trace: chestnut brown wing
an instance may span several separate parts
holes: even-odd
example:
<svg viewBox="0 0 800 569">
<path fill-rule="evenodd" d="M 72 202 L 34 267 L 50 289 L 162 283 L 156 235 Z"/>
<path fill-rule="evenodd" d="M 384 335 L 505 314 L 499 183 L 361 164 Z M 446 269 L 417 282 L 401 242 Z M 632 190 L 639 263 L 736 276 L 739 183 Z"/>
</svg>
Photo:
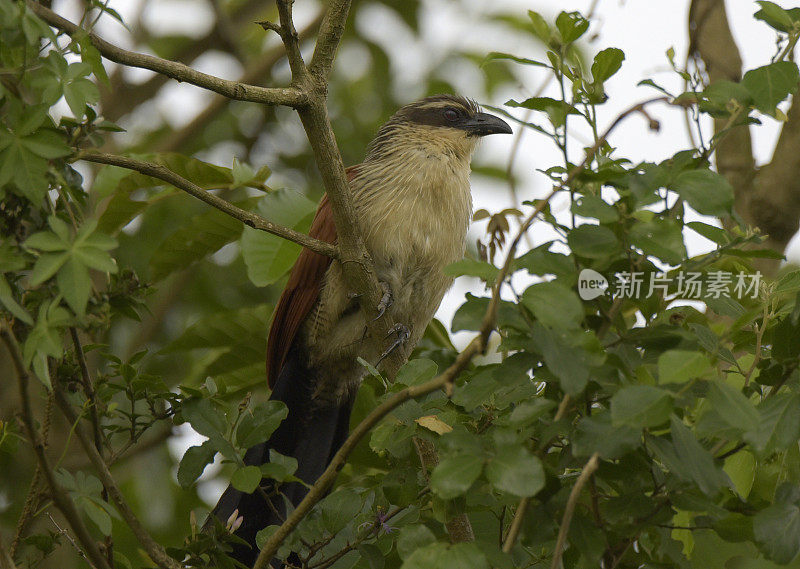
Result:
<svg viewBox="0 0 800 569">
<path fill-rule="evenodd" d="M 269 386 L 273 386 L 301 326 L 318 299 L 324 276 L 331 262 L 329 257 L 315 253 L 304 248 L 291 270 L 287 284 L 275 308 L 268 339 L 266 363 Z M 309 232 L 310 236 L 329 243 L 336 243 L 337 233 L 327 193 L 321 200 Z M 352 180 L 357 173 L 356 166 L 347 169 L 348 182 Z"/>
</svg>

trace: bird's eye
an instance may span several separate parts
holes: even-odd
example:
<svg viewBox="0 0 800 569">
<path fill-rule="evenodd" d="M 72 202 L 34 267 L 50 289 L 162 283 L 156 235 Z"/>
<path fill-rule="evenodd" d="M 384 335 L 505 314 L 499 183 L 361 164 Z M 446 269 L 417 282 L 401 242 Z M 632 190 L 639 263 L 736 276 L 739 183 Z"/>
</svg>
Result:
<svg viewBox="0 0 800 569">
<path fill-rule="evenodd" d="M 443 114 L 445 118 L 446 119 L 451 122 L 452 122 L 456 121 L 459 117 L 459 113 L 455 110 L 451 108 L 445 110 Z"/>
</svg>

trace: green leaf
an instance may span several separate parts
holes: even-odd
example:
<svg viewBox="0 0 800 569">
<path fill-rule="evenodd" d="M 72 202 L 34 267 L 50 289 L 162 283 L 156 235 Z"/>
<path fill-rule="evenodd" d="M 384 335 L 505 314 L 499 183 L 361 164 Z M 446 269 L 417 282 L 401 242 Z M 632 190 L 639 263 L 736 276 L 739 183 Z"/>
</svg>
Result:
<svg viewBox="0 0 800 569">
<path fill-rule="evenodd" d="M 405 559 L 400 569 L 489 569 L 490 565 L 485 555 L 475 543 L 459 543 L 454 545 L 437 542 L 418 549 Z"/>
<path fill-rule="evenodd" d="M 640 445 L 642 438 L 641 429 L 623 423 L 618 425 L 612 422 L 612 413 L 602 412 L 581 419 L 577 426 L 572 443 L 573 454 L 577 457 L 589 457 L 597 451 L 603 459 L 612 460 L 620 458 Z M 614 401 L 612 398 L 612 412 Z"/>
<path fill-rule="evenodd" d="M 49 190 L 49 184 L 46 176 L 48 169 L 47 160 L 37 155 L 23 145 L 20 139 L 14 137 L 9 145 L 0 152 L 0 188 L 9 182 L 14 183 L 22 196 L 27 199 L 38 208 Z"/>
<path fill-rule="evenodd" d="M 539 323 L 535 323 L 532 332 L 532 338 L 550 371 L 558 377 L 564 390 L 571 395 L 577 395 L 582 391 L 588 381 L 590 368 L 597 358 L 589 349 L 593 350 L 597 347 L 592 345 L 596 339 L 579 333 L 568 333 L 562 330 L 547 328 Z"/>
<path fill-rule="evenodd" d="M 69 155 L 71 151 L 70 147 L 64 142 L 63 135 L 58 131 L 47 129 L 42 129 L 20 139 L 20 144 L 37 156 L 47 159 L 53 159 Z"/>
<path fill-rule="evenodd" d="M 401 367 L 396 376 L 395 381 L 398 384 L 410 386 L 425 382 L 435 377 L 438 370 L 438 365 L 434 361 L 423 358 L 418 358 L 409 361 Z"/>
<path fill-rule="evenodd" d="M 542 62 L 516 56 L 511 54 L 500 52 L 490 52 L 483 61 L 482 66 L 492 61 L 501 60 L 508 60 L 525 65 L 528 65 L 542 67 L 550 67 L 550 66 Z"/>
<path fill-rule="evenodd" d="M 580 300 L 575 292 L 556 281 L 533 284 L 525 290 L 521 299 L 522 304 L 528 308 L 543 325 L 553 328 L 579 328 L 584 316 L 584 311 Z"/>
<path fill-rule="evenodd" d="M 566 43 L 570 43 L 580 38 L 589 28 L 589 21 L 585 19 L 583 15 L 576 11 L 570 12 L 565 12 L 561 11 L 556 19 L 556 26 L 561 35 L 562 40 Z"/>
<path fill-rule="evenodd" d="M 544 112 L 547 114 L 554 126 L 559 127 L 564 125 L 568 115 L 577 115 L 581 113 L 577 108 L 564 101 L 547 97 L 532 97 L 521 102 L 510 100 L 505 103 L 507 106 L 515 108 L 524 108 Z"/>
<path fill-rule="evenodd" d="M 800 438 L 800 394 L 777 393 L 761 402 L 757 407 L 760 417 L 757 429 L 744 435 L 744 439 L 751 444 L 758 453 L 767 454 L 776 450 L 785 450 Z"/>
<path fill-rule="evenodd" d="M 71 248 L 71 240 L 65 240 L 61 237 L 50 231 L 41 231 L 30 236 L 24 243 L 24 247 L 47 252 L 65 251 Z"/>
<path fill-rule="evenodd" d="M 732 186 L 723 176 L 710 170 L 689 170 L 683 172 L 676 177 L 672 185 L 671 189 L 678 193 L 691 207 L 701 214 L 715 216 L 723 216 L 731 214 L 734 199 Z"/>
<path fill-rule="evenodd" d="M 227 421 L 224 415 L 210 400 L 193 398 L 183 402 L 182 409 L 182 414 L 185 420 L 189 422 L 194 430 L 200 434 L 211 438 L 224 435 L 227 430 Z"/>
<path fill-rule="evenodd" d="M 710 371 L 711 365 L 708 357 L 699 352 L 679 350 L 668 350 L 660 355 L 658 359 L 658 378 L 659 384 L 683 383 L 702 376 Z"/>
<path fill-rule="evenodd" d="M 486 464 L 486 477 L 496 490 L 522 497 L 532 497 L 544 487 L 545 476 L 541 461 L 524 448 L 515 445 L 499 449 L 496 455 Z"/>
<path fill-rule="evenodd" d="M 382 569 L 385 565 L 385 558 L 383 553 L 379 547 L 370 543 L 362 543 L 357 548 L 362 560 L 366 560 L 369 566 L 369 569 Z"/>
<path fill-rule="evenodd" d="M 301 250 L 300 246 L 290 241 L 246 226 L 241 237 L 242 256 L 247 267 L 248 278 L 257 286 L 266 286 L 280 279 L 293 265 Z M 273 222 L 304 232 L 309 228 L 316 205 L 300 193 L 292 190 L 278 190 L 270 193 L 259 201 L 256 212 Z"/>
<path fill-rule="evenodd" d="M 729 242 L 730 240 L 726 231 L 722 228 L 697 221 L 686 222 L 684 226 L 688 227 L 704 237 L 714 242 L 719 245 L 723 245 Z"/>
<path fill-rule="evenodd" d="M 598 219 L 600 223 L 613 223 L 619 219 L 619 213 L 616 207 L 604 201 L 601 197 L 597 196 L 588 195 L 582 196 L 572 203 L 571 209 L 576 215 Z"/>
<path fill-rule="evenodd" d="M 270 478 L 280 482 L 295 481 L 298 480 L 293 476 L 297 469 L 298 465 L 297 460 L 293 457 L 282 455 L 274 450 L 270 450 L 270 461 L 261 465 L 262 477 Z"/>
<path fill-rule="evenodd" d="M 566 238 L 573 253 L 578 256 L 593 259 L 601 259 L 614 255 L 619 250 L 619 243 L 615 235 L 609 228 L 602 226 L 584 224 L 571 230 Z"/>
<path fill-rule="evenodd" d="M 654 386 L 646 385 L 632 385 L 621 389 L 611 398 L 611 416 L 613 425 L 620 426 L 628 426 L 638 428 L 656 427 L 666 422 L 669 418 L 672 411 L 672 397 L 668 391 Z"/>
<path fill-rule="evenodd" d="M 603 83 L 612 76 L 620 69 L 621 65 L 625 58 L 624 52 L 617 48 L 606 48 L 598 53 L 595 57 L 591 68 L 592 76 L 595 83 Z"/>
<path fill-rule="evenodd" d="M 267 440 L 288 415 L 288 410 L 283 402 L 271 400 L 265 403 L 261 403 L 244 412 L 236 432 L 237 444 L 243 448 L 249 448 Z"/>
<path fill-rule="evenodd" d="M 629 235 L 631 243 L 648 255 L 652 255 L 671 265 L 680 264 L 687 256 L 680 226 L 673 221 L 654 219 L 652 221 L 637 223 L 632 227 Z"/>
<path fill-rule="evenodd" d="M 761 10 L 757 11 L 753 16 L 757 19 L 763 21 L 778 31 L 788 33 L 792 31 L 794 22 L 800 22 L 800 9 L 796 8 L 786 10 L 771 1 L 761 0 L 756 2 L 761 6 Z"/>
<path fill-rule="evenodd" d="M 47 253 L 41 256 L 37 260 L 29 277 L 31 286 L 38 286 L 50 278 L 68 261 L 70 257 L 69 253 L 66 252 L 62 253 Z"/>
<path fill-rule="evenodd" d="M 231 484 L 235 489 L 248 494 L 253 493 L 258 487 L 262 477 L 260 467 L 251 465 L 242 467 L 241 467 L 234 472 L 231 478 Z"/>
<path fill-rule="evenodd" d="M 209 441 L 205 441 L 202 445 L 189 447 L 182 458 L 178 467 L 177 476 L 177 480 L 182 488 L 188 488 L 201 476 L 206 466 L 213 462 L 217 451 Z"/>
<path fill-rule="evenodd" d="M 403 561 L 414 553 L 418 549 L 422 548 L 435 542 L 436 538 L 432 531 L 427 526 L 420 524 L 415 524 L 402 527 L 399 532 L 396 545 L 398 554 Z"/>
<path fill-rule="evenodd" d="M 81 496 L 78 501 L 84 511 L 92 522 L 96 525 L 103 535 L 110 536 L 112 529 L 112 520 L 108 513 L 101 507 L 91 499 Z"/>
<path fill-rule="evenodd" d="M 498 268 L 488 262 L 467 258 L 448 265 L 443 270 L 444 274 L 452 277 L 465 276 L 470 276 L 479 278 L 488 283 L 494 283 L 499 272 Z"/>
<path fill-rule="evenodd" d="M 87 267 L 80 262 L 73 256 L 68 259 L 59 270 L 57 276 L 56 281 L 60 292 L 72 310 L 80 317 L 84 317 L 87 302 L 91 293 L 91 281 Z"/>
<path fill-rule="evenodd" d="M 466 492 L 480 475 L 483 468 L 483 457 L 468 454 L 445 458 L 436 466 L 431 475 L 431 489 L 440 497 L 444 499 L 450 499 L 458 497 Z"/>
<path fill-rule="evenodd" d="M 158 281 L 216 252 L 225 245 L 239 238 L 242 231 L 243 224 L 239 221 L 216 209 L 211 209 L 194 217 L 165 239 L 157 248 L 150 261 L 150 267 L 153 280 Z M 247 206 L 247 202 L 239 202 L 238 207 Z"/>
<path fill-rule="evenodd" d="M 800 552 L 800 507 L 795 503 L 775 503 L 757 513 L 753 520 L 753 529 L 755 538 L 760 548 L 770 559 L 780 564 L 789 564 Z"/>
<path fill-rule="evenodd" d="M 671 418 L 671 428 L 672 442 L 668 443 L 665 439 L 652 437 L 647 440 L 656 453 L 657 457 L 675 474 L 681 478 L 695 483 L 702 492 L 709 496 L 715 496 L 722 487 L 730 484 L 728 477 L 715 463 L 710 453 L 701 445 L 690 429 L 685 426 L 674 414 Z"/>
<path fill-rule="evenodd" d="M 29 326 L 33 326 L 34 321 L 30 314 L 19 304 L 17 302 L 13 295 L 13 293 L 4 275 L 0 272 L 0 303 L 14 316 Z"/>
<path fill-rule="evenodd" d="M 760 417 L 758 410 L 739 390 L 727 383 L 719 381 L 712 381 L 709 385 L 708 397 L 715 411 L 723 421 L 731 427 L 741 431 L 752 431 L 758 428 Z"/>
<path fill-rule="evenodd" d="M 362 506 L 362 499 L 354 490 L 348 489 L 340 489 L 335 492 L 324 499 L 320 506 L 325 529 L 334 534 L 340 531 L 353 521 L 356 516 L 360 511 Z"/>
<path fill-rule="evenodd" d="M 775 116 L 777 105 L 791 94 L 796 92 L 800 75 L 797 64 L 789 61 L 779 61 L 749 71 L 743 76 L 742 83 L 750 93 L 758 110 L 768 115 Z"/>
<path fill-rule="evenodd" d="M 543 276 L 552 274 L 557 277 L 562 282 L 570 282 L 574 283 L 576 280 L 576 270 L 574 260 L 568 255 L 549 251 L 550 243 L 546 243 L 529 251 L 514 261 L 514 266 L 525 269 L 532 275 L 536 275 Z"/>
</svg>

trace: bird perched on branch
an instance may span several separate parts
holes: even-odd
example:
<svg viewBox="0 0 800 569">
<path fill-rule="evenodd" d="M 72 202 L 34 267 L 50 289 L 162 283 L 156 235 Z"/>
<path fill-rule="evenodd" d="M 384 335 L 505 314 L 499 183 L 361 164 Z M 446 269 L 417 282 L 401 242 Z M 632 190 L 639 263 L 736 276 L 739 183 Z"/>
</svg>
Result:
<svg viewBox="0 0 800 569">
<path fill-rule="evenodd" d="M 476 103 L 459 96 L 437 95 L 403 106 L 382 126 L 369 146 L 363 163 L 346 169 L 359 228 L 380 280 L 387 292 L 379 310 L 388 309 L 394 321 L 402 324 L 402 344 L 396 347 L 408 355 L 430 322 L 452 280 L 442 272 L 446 265 L 462 259 L 472 206 L 469 178 L 471 156 L 481 136 L 512 132 L 507 122 L 481 111 Z M 273 399 L 285 402 L 289 415 L 267 442 L 247 450 L 245 463 L 259 465 L 268 462 L 270 450 L 298 459 L 297 477 L 311 485 L 317 480 L 347 436 L 351 409 L 357 387 L 367 371 L 357 361 L 358 356 L 375 365 L 386 352 L 387 339 L 371 337 L 367 330 L 367 316 L 345 282 L 340 263 L 305 249 L 299 256 L 274 313 L 268 341 L 267 371 Z M 230 556 L 251 567 L 257 556 L 256 533 L 269 525 L 281 525 L 286 510 L 282 498 L 265 498 L 276 488 L 265 478 L 263 491 L 245 494 L 229 486 L 212 513 L 224 523 L 236 510 L 242 519 L 236 534 L 250 545 L 235 546 Z M 334 244 L 337 233 L 327 195 L 321 201 L 309 233 L 314 237 Z M 299 503 L 308 491 L 297 482 L 277 488 L 294 506 Z"/>
</svg>

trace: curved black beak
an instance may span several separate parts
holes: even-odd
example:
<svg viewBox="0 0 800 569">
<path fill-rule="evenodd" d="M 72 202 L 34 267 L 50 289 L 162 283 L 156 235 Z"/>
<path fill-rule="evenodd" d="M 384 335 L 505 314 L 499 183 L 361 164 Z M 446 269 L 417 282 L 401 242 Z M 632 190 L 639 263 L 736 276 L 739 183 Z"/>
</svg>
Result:
<svg viewBox="0 0 800 569">
<path fill-rule="evenodd" d="M 471 135 L 476 136 L 483 136 L 493 134 L 501 134 L 499 133 L 511 134 L 513 129 L 503 120 L 491 114 L 479 112 L 474 115 L 462 123 L 461 127 Z"/>
</svg>

